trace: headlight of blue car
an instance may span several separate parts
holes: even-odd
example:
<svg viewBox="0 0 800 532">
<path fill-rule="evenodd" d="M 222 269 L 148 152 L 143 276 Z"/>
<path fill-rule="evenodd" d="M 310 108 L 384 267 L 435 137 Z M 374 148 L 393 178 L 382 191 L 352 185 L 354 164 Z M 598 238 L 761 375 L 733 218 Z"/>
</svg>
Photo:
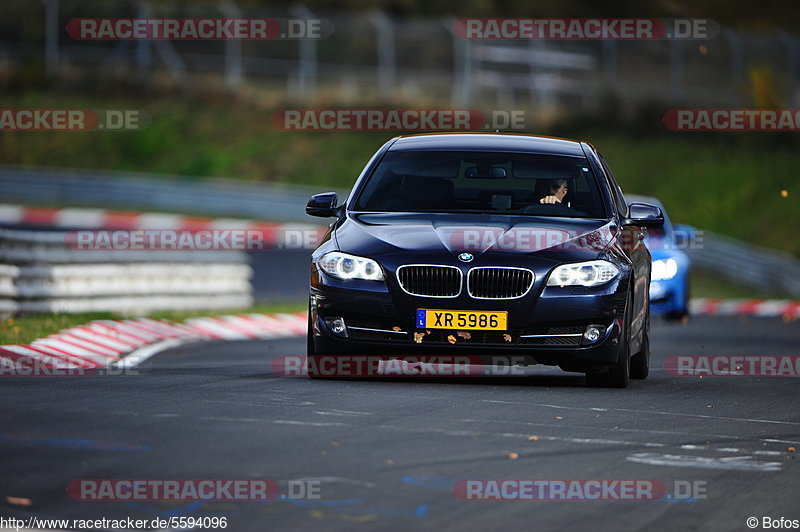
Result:
<svg viewBox="0 0 800 532">
<path fill-rule="evenodd" d="M 660 259 L 652 262 L 651 277 L 651 281 L 658 281 L 671 279 L 678 273 L 678 262 L 672 258 L 668 258 L 666 259 Z"/>
</svg>

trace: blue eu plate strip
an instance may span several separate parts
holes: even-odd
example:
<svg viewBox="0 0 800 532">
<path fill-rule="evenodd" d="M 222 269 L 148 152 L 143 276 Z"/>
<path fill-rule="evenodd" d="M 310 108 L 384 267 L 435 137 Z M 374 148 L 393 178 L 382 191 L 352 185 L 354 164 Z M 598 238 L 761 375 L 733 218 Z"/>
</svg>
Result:
<svg viewBox="0 0 800 532">
<path fill-rule="evenodd" d="M 426 326 L 426 311 L 418 308 L 417 313 L 417 327 L 420 328 L 425 328 Z"/>
</svg>

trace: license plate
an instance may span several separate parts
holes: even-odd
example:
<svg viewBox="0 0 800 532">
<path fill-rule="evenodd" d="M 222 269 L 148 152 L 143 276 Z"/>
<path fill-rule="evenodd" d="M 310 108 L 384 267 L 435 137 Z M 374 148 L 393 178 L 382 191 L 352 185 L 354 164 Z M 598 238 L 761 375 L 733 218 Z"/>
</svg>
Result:
<svg viewBox="0 0 800 532">
<path fill-rule="evenodd" d="M 417 328 L 436 329 L 485 330 L 494 330 L 503 331 L 507 330 L 507 311 L 461 311 L 430 309 L 418 309 L 416 322 Z"/>
</svg>

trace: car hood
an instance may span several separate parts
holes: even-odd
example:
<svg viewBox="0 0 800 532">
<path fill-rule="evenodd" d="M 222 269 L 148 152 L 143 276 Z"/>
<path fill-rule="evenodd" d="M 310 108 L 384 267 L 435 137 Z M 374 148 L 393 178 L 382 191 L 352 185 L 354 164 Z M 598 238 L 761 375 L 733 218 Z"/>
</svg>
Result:
<svg viewBox="0 0 800 532">
<path fill-rule="evenodd" d="M 335 236 L 339 249 L 357 253 L 359 249 L 375 253 L 388 253 L 405 251 L 446 252 L 457 254 L 468 252 L 476 256 L 491 252 L 518 254 L 536 252 L 549 249 L 576 249 L 602 251 L 613 241 L 612 221 L 608 220 L 477 214 L 366 213 L 350 214 L 336 231 Z"/>
</svg>

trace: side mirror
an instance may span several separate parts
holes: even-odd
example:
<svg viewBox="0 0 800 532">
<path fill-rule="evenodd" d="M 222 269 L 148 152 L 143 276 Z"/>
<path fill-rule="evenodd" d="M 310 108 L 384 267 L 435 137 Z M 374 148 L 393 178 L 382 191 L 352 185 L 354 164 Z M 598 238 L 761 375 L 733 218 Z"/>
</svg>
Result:
<svg viewBox="0 0 800 532">
<path fill-rule="evenodd" d="M 628 217 L 625 222 L 625 225 L 634 225 L 642 227 L 660 227 L 664 225 L 664 219 L 663 214 L 660 208 L 651 204 L 634 202 L 629 205 L 629 212 Z"/>
<path fill-rule="evenodd" d="M 319 217 L 337 217 L 340 213 L 340 208 L 337 207 L 338 198 L 336 192 L 328 192 L 326 193 L 318 194 L 311 197 L 308 202 L 305 210 L 308 215 Z"/>
</svg>

